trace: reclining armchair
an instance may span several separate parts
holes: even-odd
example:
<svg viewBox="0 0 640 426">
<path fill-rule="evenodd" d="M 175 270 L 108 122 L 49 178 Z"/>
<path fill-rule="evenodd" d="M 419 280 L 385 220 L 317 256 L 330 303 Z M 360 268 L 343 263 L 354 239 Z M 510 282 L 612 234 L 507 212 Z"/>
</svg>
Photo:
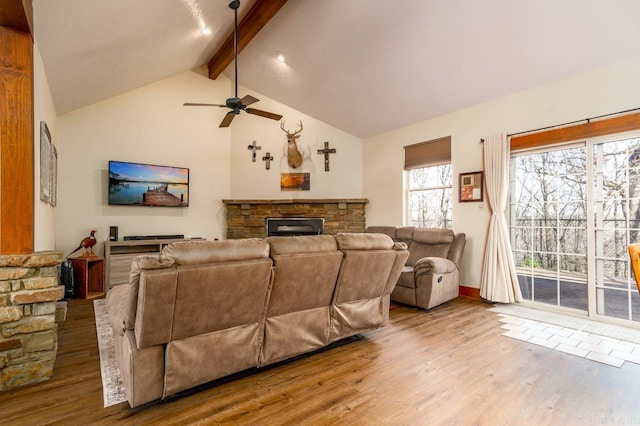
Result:
<svg viewBox="0 0 640 426">
<path fill-rule="evenodd" d="M 407 227 L 381 226 L 367 227 L 366 232 L 373 233 L 382 233 L 390 236 L 394 241 L 406 243 L 410 253 L 399 279 L 391 295 L 393 301 L 425 309 L 429 309 L 459 296 L 459 264 L 467 238 L 464 233 L 454 234 L 453 230 Z"/>
</svg>

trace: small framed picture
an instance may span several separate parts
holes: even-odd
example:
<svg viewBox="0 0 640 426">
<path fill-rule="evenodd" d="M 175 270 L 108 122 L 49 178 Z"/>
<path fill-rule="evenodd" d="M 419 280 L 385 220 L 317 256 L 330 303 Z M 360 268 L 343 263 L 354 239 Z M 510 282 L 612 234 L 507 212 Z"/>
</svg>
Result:
<svg viewBox="0 0 640 426">
<path fill-rule="evenodd" d="M 281 191 L 310 191 L 310 173 L 281 173 Z"/>
<path fill-rule="evenodd" d="M 460 173 L 459 188 L 459 202 L 479 202 L 483 201 L 483 171 L 467 173 Z"/>
</svg>

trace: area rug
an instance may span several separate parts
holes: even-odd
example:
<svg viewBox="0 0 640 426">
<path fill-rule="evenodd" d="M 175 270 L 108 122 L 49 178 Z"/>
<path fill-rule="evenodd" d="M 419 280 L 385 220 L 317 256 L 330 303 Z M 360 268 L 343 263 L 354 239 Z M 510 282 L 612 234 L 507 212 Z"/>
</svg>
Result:
<svg viewBox="0 0 640 426">
<path fill-rule="evenodd" d="M 94 309 L 97 337 L 99 349 L 101 373 L 103 390 L 104 407 L 115 405 L 127 401 L 126 393 L 115 355 L 115 347 L 112 327 L 108 319 L 108 317 L 105 299 L 98 299 L 94 301 Z"/>
</svg>

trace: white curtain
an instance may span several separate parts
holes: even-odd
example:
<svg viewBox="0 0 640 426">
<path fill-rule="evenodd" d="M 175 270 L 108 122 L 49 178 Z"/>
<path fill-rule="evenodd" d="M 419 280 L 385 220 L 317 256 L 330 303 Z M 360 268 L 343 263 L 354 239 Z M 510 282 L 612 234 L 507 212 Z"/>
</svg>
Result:
<svg viewBox="0 0 640 426">
<path fill-rule="evenodd" d="M 485 250 L 482 274 L 480 285 L 480 296 L 488 301 L 508 303 L 523 301 L 516 274 L 509 236 L 509 232 L 505 212 L 509 186 L 509 166 L 510 158 L 509 145 L 504 135 L 495 135 L 484 139 L 484 166 L 487 197 L 491 214 Z"/>
</svg>

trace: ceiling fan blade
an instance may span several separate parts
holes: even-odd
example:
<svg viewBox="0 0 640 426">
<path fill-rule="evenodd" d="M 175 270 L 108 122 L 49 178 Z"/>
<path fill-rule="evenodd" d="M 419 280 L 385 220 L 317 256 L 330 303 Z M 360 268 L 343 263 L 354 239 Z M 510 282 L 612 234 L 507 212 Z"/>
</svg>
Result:
<svg viewBox="0 0 640 426">
<path fill-rule="evenodd" d="M 220 127 L 229 127 L 229 126 L 236 115 L 234 111 L 229 111 L 225 116 L 219 126 Z"/>
<path fill-rule="evenodd" d="M 184 103 L 183 106 L 209 106 L 222 107 L 226 107 L 226 105 L 218 104 L 199 103 Z"/>
<path fill-rule="evenodd" d="M 272 113 L 257 109 L 253 108 L 246 108 L 245 111 L 250 114 L 256 115 L 274 120 L 280 120 L 282 117 L 282 115 Z"/>
<path fill-rule="evenodd" d="M 247 106 L 254 103 L 260 101 L 254 97 L 250 95 L 246 95 L 239 101 L 245 106 Z"/>
</svg>

